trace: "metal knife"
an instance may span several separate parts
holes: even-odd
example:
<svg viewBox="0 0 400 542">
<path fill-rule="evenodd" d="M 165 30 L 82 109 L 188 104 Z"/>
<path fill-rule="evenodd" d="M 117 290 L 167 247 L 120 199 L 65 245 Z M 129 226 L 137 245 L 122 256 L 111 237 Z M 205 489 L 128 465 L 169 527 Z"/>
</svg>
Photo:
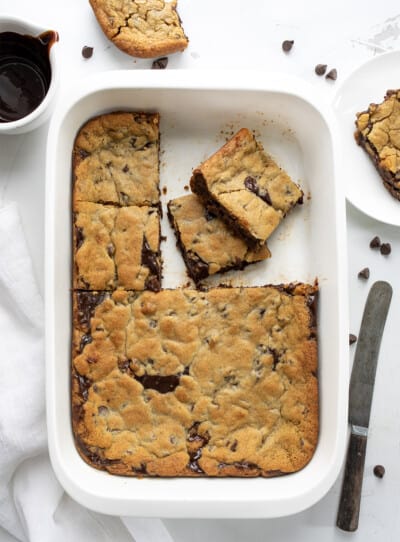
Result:
<svg viewBox="0 0 400 542">
<path fill-rule="evenodd" d="M 351 426 L 351 431 L 341 495 L 337 518 L 337 526 L 344 531 L 355 531 L 358 526 L 363 475 L 366 451 L 368 430 L 373 394 L 374 385 L 378 356 L 383 332 L 392 296 L 392 288 L 387 282 L 377 281 L 371 287 L 365 306 L 355 354 L 349 389 L 349 422 Z"/>
</svg>

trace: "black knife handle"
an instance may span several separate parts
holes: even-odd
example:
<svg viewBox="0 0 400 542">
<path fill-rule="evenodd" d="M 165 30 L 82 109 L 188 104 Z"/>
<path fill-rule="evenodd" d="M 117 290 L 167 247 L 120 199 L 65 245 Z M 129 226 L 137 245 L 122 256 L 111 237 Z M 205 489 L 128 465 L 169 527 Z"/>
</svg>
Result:
<svg viewBox="0 0 400 542">
<path fill-rule="evenodd" d="M 344 476 L 337 518 L 337 526 L 342 530 L 351 532 L 357 530 L 358 524 L 363 476 L 367 442 L 367 436 L 356 434 L 352 432 L 350 437 L 350 441 L 347 456 Z"/>
</svg>

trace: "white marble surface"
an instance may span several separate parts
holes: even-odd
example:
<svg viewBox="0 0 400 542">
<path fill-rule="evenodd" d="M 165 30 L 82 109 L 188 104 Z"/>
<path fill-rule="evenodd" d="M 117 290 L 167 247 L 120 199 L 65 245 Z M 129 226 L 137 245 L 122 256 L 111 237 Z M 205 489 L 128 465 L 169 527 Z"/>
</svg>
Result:
<svg viewBox="0 0 400 542">
<path fill-rule="evenodd" d="M 377 54 L 400 47 L 400 6 L 393 0 L 385 0 L 371 8 L 365 0 L 327 2 L 286 0 L 280 2 L 224 0 L 179 0 L 179 10 L 191 44 L 184 53 L 170 57 L 168 68 L 191 69 L 251 69 L 281 71 L 304 78 L 316 86 L 327 100 L 331 100 L 340 81 L 363 61 Z M 353 534 L 343 533 L 334 526 L 340 489 L 340 479 L 323 499 L 311 508 L 294 516 L 271 520 L 165 520 L 175 542 L 193 541 L 228 542 L 272 540 L 277 541 L 341 541 L 350 537 L 358 541 L 398 541 L 400 536 L 400 410 L 397 385 L 400 381 L 400 366 L 398 362 L 400 317 L 399 310 L 400 229 L 370 219 L 349 205 L 347 209 L 350 323 L 352 332 L 358 334 L 364 302 L 370 285 L 377 279 L 389 280 L 394 288 L 393 301 L 382 344 L 371 422 L 366 461 L 359 530 Z M 150 68 L 151 60 L 136 60 L 120 52 L 104 38 L 86 0 L 71 0 L 64 2 L 45 0 L 0 0 L 0 13 L 19 15 L 58 31 L 60 35 L 59 50 L 62 74 L 59 100 L 70 81 L 76 81 L 90 73 L 106 70 Z M 24 136 L 0 136 L 0 202 L 14 200 L 18 202 L 39 285 L 43 292 L 45 147 L 47 130 L 45 126 Z M 376 235 L 393 246 L 391 256 L 385 257 L 369 248 L 369 240 Z M 339 72 L 336 83 L 315 76 L 314 67 L 317 63 L 325 63 Z M 386 476 L 381 480 L 376 478 L 371 471 L 378 462 L 386 467 Z M 296 44 L 287 56 L 280 50 L 283 39 L 294 39 Z M 87 61 L 81 57 L 81 49 L 85 44 L 94 47 L 93 57 Z M 368 282 L 357 279 L 358 270 L 369 266 L 372 273 Z M 8 540 L 5 533 L 0 532 L 0 540 Z"/>
</svg>

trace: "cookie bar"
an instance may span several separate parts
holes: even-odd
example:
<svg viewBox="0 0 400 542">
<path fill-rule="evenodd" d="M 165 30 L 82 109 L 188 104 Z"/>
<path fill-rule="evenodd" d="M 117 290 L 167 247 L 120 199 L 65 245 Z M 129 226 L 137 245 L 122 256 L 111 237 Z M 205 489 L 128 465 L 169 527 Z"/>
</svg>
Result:
<svg viewBox="0 0 400 542">
<path fill-rule="evenodd" d="M 302 202 L 303 192 L 263 149 L 261 145 L 247 128 L 243 128 L 221 148 L 194 170 L 190 183 L 192 191 L 198 195 L 211 210 L 220 216 L 232 229 L 243 237 L 250 246 L 262 246 L 284 217 L 296 204 Z"/>
<path fill-rule="evenodd" d="M 75 140 L 73 150 L 73 203 L 81 201 L 125 206 L 138 205 L 159 205 L 159 114 L 115 112 L 92 118 L 81 128 Z"/>
<path fill-rule="evenodd" d="M 186 195 L 168 202 L 168 216 L 177 238 L 177 244 L 181 252 L 186 265 L 188 275 L 196 282 L 216 273 L 222 273 L 231 269 L 242 269 L 249 264 L 269 258 L 270 254 L 267 245 L 255 250 L 250 249 L 240 236 L 234 235 L 221 219 L 209 212 L 202 204 L 196 195 Z"/>
<path fill-rule="evenodd" d="M 90 0 L 90 4 L 101 27 L 107 38 L 113 42 L 115 46 L 130 55 L 142 58 L 151 58 L 182 51 L 188 46 L 188 39 L 185 34 L 178 14 L 176 10 L 177 1 L 166 2 L 162 0 L 126 0 L 122 2 L 118 0 Z"/>
<path fill-rule="evenodd" d="M 146 289 L 159 290 L 161 282 L 160 225 L 159 209 L 151 207 L 119 207 L 109 206 L 87 202 L 78 202 L 75 207 L 73 236 L 74 259 L 73 287 L 77 289 L 98 290 L 108 290 L 118 288 L 141 290 Z"/>
<path fill-rule="evenodd" d="M 368 154 L 381 177 L 385 187 L 394 198 L 400 200 L 400 138 L 399 134 L 400 120 L 400 90 L 388 90 L 382 103 L 378 104 L 370 104 L 367 110 L 357 113 L 355 138 L 357 142 Z"/>
<path fill-rule="evenodd" d="M 268 477 L 294 472 L 305 466 L 312 456 L 316 446 L 318 433 L 317 343 L 315 311 L 317 287 L 305 284 L 239 288 L 216 288 L 205 291 L 186 289 L 134 292 L 119 290 L 112 292 L 73 292 L 73 332 L 72 391 L 73 427 L 77 448 L 83 459 L 94 467 L 127 476 L 263 476 Z"/>
</svg>

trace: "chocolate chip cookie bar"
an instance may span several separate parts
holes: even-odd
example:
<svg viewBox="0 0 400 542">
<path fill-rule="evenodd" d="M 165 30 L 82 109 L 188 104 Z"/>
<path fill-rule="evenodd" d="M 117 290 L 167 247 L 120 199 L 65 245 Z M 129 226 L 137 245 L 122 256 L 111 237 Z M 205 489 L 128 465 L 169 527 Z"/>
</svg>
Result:
<svg viewBox="0 0 400 542">
<path fill-rule="evenodd" d="M 305 284 L 239 288 L 216 288 L 205 291 L 186 289 L 132 292 L 122 290 L 95 292 L 76 291 L 73 295 L 73 350 L 72 386 L 73 428 L 77 447 L 83 459 L 92 466 L 116 474 L 131 476 L 208 476 L 269 477 L 297 471 L 307 464 L 316 449 L 318 431 L 317 339 L 315 314 L 317 287 Z"/>
<path fill-rule="evenodd" d="M 207 210 L 196 195 L 187 195 L 175 199 L 168 202 L 168 216 L 177 238 L 177 244 L 182 254 L 189 275 L 196 283 L 215 273 L 221 273 L 233 269 L 242 269 L 249 264 L 264 260 L 270 257 L 270 252 L 266 246 L 253 250 L 249 248 L 242 238 L 232 233 L 222 220 Z"/>
<path fill-rule="evenodd" d="M 188 44 L 188 39 L 185 34 L 178 14 L 176 10 L 177 1 L 173 0 L 169 2 L 162 0 L 126 0 L 122 2 L 118 0 L 90 0 L 90 4 L 105 35 L 120 49 L 126 53 L 135 57 L 148 58 L 166 55 L 184 50 Z"/>
<path fill-rule="evenodd" d="M 355 138 L 357 142 L 366 152 L 371 159 L 381 178 L 385 187 L 394 198 L 400 200 L 400 137 L 399 133 L 400 121 L 400 90 L 388 90 L 384 99 L 380 104 L 370 104 L 367 110 L 357 113 Z"/>
<path fill-rule="evenodd" d="M 80 129 L 74 143 L 73 152 L 73 204 L 80 202 L 87 202 L 127 206 L 152 206 L 159 205 L 159 115 L 155 113 L 114 112 L 91 119 Z"/>
<path fill-rule="evenodd" d="M 76 289 L 97 290 L 110 290 L 118 288 L 141 290 L 146 289 L 159 290 L 161 285 L 160 224 L 159 208 L 142 206 L 118 207 L 87 202 L 79 202 L 75 204 L 73 237 L 74 245 L 73 287 Z"/>
<path fill-rule="evenodd" d="M 248 129 L 242 128 L 232 139 L 194 170 L 190 183 L 192 191 L 198 195 L 209 209 L 220 217 L 251 246 L 262 246 L 290 210 L 298 203 L 302 202 L 303 192 L 290 178 L 286 172 L 265 152 L 260 144 Z"/>
</svg>

